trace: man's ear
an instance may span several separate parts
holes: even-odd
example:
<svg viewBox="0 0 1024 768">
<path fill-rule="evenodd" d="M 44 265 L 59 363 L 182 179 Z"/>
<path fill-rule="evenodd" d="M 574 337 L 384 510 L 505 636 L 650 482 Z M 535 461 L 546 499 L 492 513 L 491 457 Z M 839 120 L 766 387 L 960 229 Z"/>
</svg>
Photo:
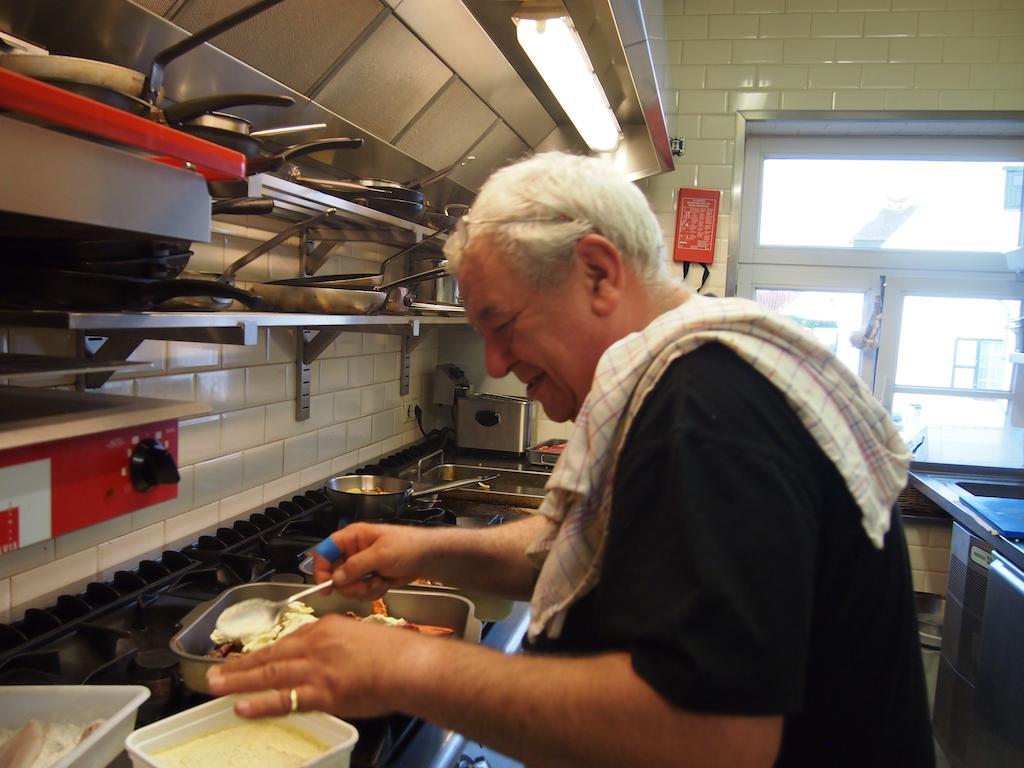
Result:
<svg viewBox="0 0 1024 768">
<path fill-rule="evenodd" d="M 606 317 L 613 313 L 622 299 L 626 278 L 622 255 L 615 245 L 602 235 L 591 233 L 580 239 L 576 246 L 576 257 L 578 265 L 582 271 L 590 299 L 591 307 L 595 314 L 601 317 Z"/>
</svg>

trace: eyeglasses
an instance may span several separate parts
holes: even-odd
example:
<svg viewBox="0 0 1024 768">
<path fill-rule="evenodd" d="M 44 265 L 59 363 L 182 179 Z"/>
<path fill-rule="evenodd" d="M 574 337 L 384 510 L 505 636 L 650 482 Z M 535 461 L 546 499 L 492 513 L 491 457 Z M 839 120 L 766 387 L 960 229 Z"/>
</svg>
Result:
<svg viewBox="0 0 1024 768">
<path fill-rule="evenodd" d="M 557 216 L 520 218 L 512 219 L 471 219 L 467 216 L 462 217 L 454 231 L 450 234 L 448 240 L 456 250 L 457 253 L 461 253 L 465 246 L 468 238 L 469 225 L 481 224 L 503 225 L 529 223 L 569 223 L 575 220 L 563 215 Z"/>
</svg>

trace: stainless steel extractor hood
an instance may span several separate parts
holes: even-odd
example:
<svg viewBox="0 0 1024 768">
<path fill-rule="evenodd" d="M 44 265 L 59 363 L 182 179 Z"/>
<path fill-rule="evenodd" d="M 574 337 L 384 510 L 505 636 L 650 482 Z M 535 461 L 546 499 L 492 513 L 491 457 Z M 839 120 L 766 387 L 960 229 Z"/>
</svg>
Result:
<svg viewBox="0 0 1024 768">
<path fill-rule="evenodd" d="M 469 156 L 477 159 L 425 190 L 431 203 L 468 202 L 491 171 L 533 150 L 558 149 L 586 152 L 586 146 L 516 44 L 511 18 L 519 0 L 288 0 L 220 37 L 167 67 L 166 97 L 177 100 L 216 93 L 251 91 L 290 94 L 297 99 L 292 109 L 261 107 L 230 110 L 250 119 L 257 130 L 289 124 L 327 123 L 325 130 L 287 135 L 288 143 L 334 135 L 358 136 L 367 140 L 362 150 L 319 154 L 316 162 L 339 175 L 411 181 Z M 47 48 L 51 53 L 99 59 L 145 71 L 156 51 L 250 1 L 239 0 L 0 0 L 0 30 Z M 640 178 L 673 168 L 639 0 L 565 0 L 625 136 L 611 158 L 630 178 Z"/>
</svg>

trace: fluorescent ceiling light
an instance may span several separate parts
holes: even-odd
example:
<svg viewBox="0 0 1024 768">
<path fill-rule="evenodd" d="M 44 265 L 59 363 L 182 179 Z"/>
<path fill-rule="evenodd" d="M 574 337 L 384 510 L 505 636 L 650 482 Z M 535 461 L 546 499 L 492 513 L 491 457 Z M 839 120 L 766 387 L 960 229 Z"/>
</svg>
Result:
<svg viewBox="0 0 1024 768">
<path fill-rule="evenodd" d="M 620 141 L 620 129 L 576 30 L 567 16 L 540 19 L 512 17 L 517 26 L 517 39 L 587 144 L 595 151 L 602 152 L 614 150 Z"/>
</svg>

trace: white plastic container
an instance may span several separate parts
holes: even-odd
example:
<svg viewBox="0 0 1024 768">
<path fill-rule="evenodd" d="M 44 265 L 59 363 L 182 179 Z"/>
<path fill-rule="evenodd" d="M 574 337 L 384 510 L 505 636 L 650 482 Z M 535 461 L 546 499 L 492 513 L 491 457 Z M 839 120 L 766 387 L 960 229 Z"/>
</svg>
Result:
<svg viewBox="0 0 1024 768">
<path fill-rule="evenodd" d="M 0 686 L 0 728 L 19 728 L 32 718 L 42 722 L 80 725 L 84 727 L 96 720 L 105 720 L 102 725 L 55 764 L 54 768 L 105 768 L 123 751 L 125 739 L 134 728 L 138 708 L 150 695 L 149 688 L 137 685 L 65 685 L 9 686 Z"/>
<path fill-rule="evenodd" d="M 132 733 L 124 744 L 135 768 L 160 768 L 161 764 L 152 756 L 157 753 L 213 732 L 251 721 L 238 717 L 233 710 L 234 703 L 243 696 L 232 695 L 210 701 L 154 723 Z M 358 732 L 354 726 L 333 716 L 319 712 L 294 713 L 271 721 L 299 731 L 328 746 L 328 750 L 304 764 L 302 768 L 349 768 L 352 751 L 358 739 Z"/>
</svg>

